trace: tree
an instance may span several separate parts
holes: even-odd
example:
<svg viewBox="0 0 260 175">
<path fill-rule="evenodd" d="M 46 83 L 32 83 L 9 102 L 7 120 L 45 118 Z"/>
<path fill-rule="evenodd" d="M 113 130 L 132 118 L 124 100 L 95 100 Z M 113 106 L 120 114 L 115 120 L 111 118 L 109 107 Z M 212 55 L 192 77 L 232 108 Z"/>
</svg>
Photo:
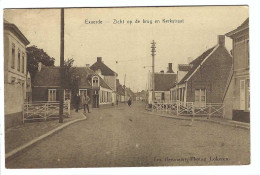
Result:
<svg viewBox="0 0 260 175">
<path fill-rule="evenodd" d="M 69 59 L 65 60 L 63 69 L 64 69 L 62 77 L 62 83 L 63 87 L 71 92 L 73 98 L 71 99 L 73 104 L 74 101 L 74 98 L 78 92 L 79 88 L 79 77 L 76 72 L 76 68 L 74 66 L 73 68 L 74 59 L 72 58 L 67 58 Z"/>
<path fill-rule="evenodd" d="M 74 82 L 73 84 L 75 77 L 75 67 L 73 67 L 74 59 L 72 58 L 68 58 L 68 59 L 64 61 L 64 72 L 63 77 L 62 77 L 64 81 L 62 82 L 65 89 L 72 90 L 74 86 Z"/>
<path fill-rule="evenodd" d="M 48 66 L 54 66 L 55 58 L 49 56 L 43 49 L 37 48 L 38 47 L 34 45 L 26 48 L 27 54 L 27 69 L 31 75 L 32 80 L 33 80 L 38 69 L 38 63 L 41 62 L 42 62 L 43 65 Z"/>
</svg>

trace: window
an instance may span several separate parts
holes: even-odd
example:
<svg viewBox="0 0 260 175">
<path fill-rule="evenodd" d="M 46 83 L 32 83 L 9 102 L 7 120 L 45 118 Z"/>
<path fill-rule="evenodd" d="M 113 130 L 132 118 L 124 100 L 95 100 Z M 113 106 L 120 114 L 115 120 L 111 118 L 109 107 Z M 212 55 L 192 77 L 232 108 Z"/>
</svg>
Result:
<svg viewBox="0 0 260 175">
<path fill-rule="evenodd" d="M 196 89 L 195 92 L 195 107 L 204 107 L 206 104 L 206 90 L 204 89 Z"/>
<path fill-rule="evenodd" d="M 11 68 L 13 68 L 14 70 L 15 66 L 15 45 L 13 42 L 12 47 L 12 56 L 11 60 L 12 58 L 11 63 Z"/>
<path fill-rule="evenodd" d="M 99 78 L 97 77 L 93 77 L 92 82 L 92 86 L 94 87 L 98 87 L 99 85 Z"/>
<path fill-rule="evenodd" d="M 79 89 L 79 96 L 81 96 L 82 97 L 85 93 L 87 96 L 87 89 Z"/>
<path fill-rule="evenodd" d="M 20 49 L 18 49 L 18 59 L 17 66 L 17 70 L 20 71 L 20 65 L 21 67 L 20 63 L 21 61 L 20 54 Z"/>
<path fill-rule="evenodd" d="M 23 52 L 22 57 L 22 73 L 24 73 L 24 69 L 25 61 L 25 54 Z"/>
<path fill-rule="evenodd" d="M 49 89 L 48 92 L 48 101 L 56 101 L 56 89 Z"/>
</svg>

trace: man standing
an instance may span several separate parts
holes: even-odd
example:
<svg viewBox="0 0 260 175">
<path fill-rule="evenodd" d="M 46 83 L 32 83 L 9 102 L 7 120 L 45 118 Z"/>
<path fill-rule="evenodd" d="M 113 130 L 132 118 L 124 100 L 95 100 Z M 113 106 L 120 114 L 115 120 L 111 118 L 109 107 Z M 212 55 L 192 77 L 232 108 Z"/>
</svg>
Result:
<svg viewBox="0 0 260 175">
<path fill-rule="evenodd" d="M 88 104 L 90 100 L 90 97 L 89 99 L 88 94 L 87 96 L 85 92 L 82 99 L 82 103 L 84 108 L 84 113 L 86 113 L 86 107 L 88 111 L 88 113 L 90 113 Z"/>
<path fill-rule="evenodd" d="M 79 109 L 80 100 L 80 97 L 78 93 L 77 94 L 75 99 L 76 111 L 77 113 Z"/>
</svg>

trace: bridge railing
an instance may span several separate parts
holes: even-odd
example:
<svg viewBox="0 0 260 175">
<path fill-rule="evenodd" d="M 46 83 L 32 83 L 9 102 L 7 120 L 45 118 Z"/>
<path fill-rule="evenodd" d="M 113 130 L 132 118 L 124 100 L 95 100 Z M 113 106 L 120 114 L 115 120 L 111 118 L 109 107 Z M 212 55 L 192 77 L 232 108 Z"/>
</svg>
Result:
<svg viewBox="0 0 260 175">
<path fill-rule="evenodd" d="M 156 101 L 152 103 L 152 111 L 167 113 L 178 115 L 187 115 L 198 116 L 202 116 L 213 117 L 211 116 L 218 117 L 223 117 L 223 115 L 224 105 L 221 103 L 207 103 L 203 106 L 197 106 L 192 102 L 188 102 L 174 101 L 162 102 Z"/>
</svg>

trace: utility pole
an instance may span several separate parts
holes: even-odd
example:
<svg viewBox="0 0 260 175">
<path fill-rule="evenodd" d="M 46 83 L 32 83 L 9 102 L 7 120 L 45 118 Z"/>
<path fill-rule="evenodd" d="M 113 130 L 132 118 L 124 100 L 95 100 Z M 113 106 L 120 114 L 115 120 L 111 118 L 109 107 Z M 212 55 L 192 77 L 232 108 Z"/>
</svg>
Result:
<svg viewBox="0 0 260 175">
<path fill-rule="evenodd" d="M 125 83 L 126 79 L 126 75 L 125 73 L 124 80 L 124 102 L 125 104 L 126 96 L 126 88 Z"/>
<path fill-rule="evenodd" d="M 154 58 L 156 54 L 155 55 L 156 49 L 155 51 L 156 45 L 155 47 L 156 43 L 155 44 L 154 39 L 151 44 L 151 48 L 152 62 L 152 101 L 156 100 L 155 99 L 155 93 L 154 92 L 155 88 L 155 84 L 154 71 L 154 67 L 155 63 L 153 62 L 155 62 Z"/>
<path fill-rule="evenodd" d="M 64 96 L 64 86 L 63 88 L 64 82 L 64 8 L 61 8 L 61 21 L 60 25 L 61 27 L 60 44 L 60 74 L 61 80 L 60 91 L 60 95 L 59 112 L 59 123 L 63 123 L 63 112 Z"/>
</svg>

